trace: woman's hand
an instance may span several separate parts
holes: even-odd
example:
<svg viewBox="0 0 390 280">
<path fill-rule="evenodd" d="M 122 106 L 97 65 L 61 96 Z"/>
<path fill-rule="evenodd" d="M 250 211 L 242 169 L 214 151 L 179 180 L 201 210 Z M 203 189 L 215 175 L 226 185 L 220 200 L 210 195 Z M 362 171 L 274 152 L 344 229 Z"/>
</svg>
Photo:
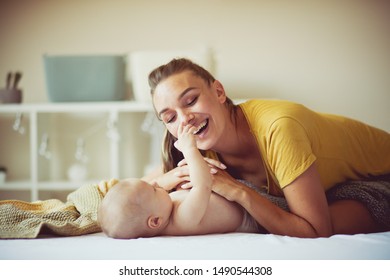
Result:
<svg viewBox="0 0 390 280">
<path fill-rule="evenodd" d="M 227 167 L 222 163 L 220 161 L 205 157 L 204 158 L 204 159 L 211 168 L 210 171 L 213 175 L 214 174 L 218 172 L 218 169 L 223 170 L 225 170 Z M 182 159 L 177 165 L 179 167 L 188 165 L 187 164 L 186 159 Z"/>
<path fill-rule="evenodd" d="M 223 170 L 227 168 L 224 164 L 217 160 L 205 157 L 204 158 L 204 159 L 208 164 L 211 167 L 217 167 L 219 169 Z M 183 159 L 176 165 L 178 166 L 182 166 L 187 165 L 187 163 L 185 159 Z"/>
<path fill-rule="evenodd" d="M 184 184 L 189 183 L 190 179 L 189 176 L 188 167 L 186 166 L 181 166 L 173 169 L 157 177 L 151 182 L 149 183 L 155 183 L 160 187 L 164 188 L 166 191 L 170 191 L 174 190 Z"/>
<path fill-rule="evenodd" d="M 239 201 L 239 197 L 242 193 L 242 189 L 247 189 L 248 187 L 235 179 L 226 171 L 224 170 L 220 170 L 219 172 L 213 175 L 213 179 L 212 191 L 216 193 L 230 201 L 235 201 L 235 202 Z"/>
<path fill-rule="evenodd" d="M 218 170 L 222 170 L 226 169 L 226 166 L 222 163 L 217 160 L 212 159 L 210 158 L 204 157 L 204 159 L 210 167 L 210 174 L 214 174 L 218 173 Z M 189 171 L 188 171 L 186 159 L 182 159 L 178 164 L 178 167 L 182 168 L 180 169 L 175 168 L 176 172 L 175 171 L 174 175 L 180 177 L 184 177 L 189 178 Z M 182 185 L 181 184 L 181 188 L 186 189 L 192 188 L 192 184 L 188 179 L 188 182 Z"/>
</svg>

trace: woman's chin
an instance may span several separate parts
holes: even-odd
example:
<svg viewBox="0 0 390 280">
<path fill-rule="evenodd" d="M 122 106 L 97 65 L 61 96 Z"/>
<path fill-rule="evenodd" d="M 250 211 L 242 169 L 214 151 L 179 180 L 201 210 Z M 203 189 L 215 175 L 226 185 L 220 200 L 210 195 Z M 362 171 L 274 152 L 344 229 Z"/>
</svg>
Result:
<svg viewBox="0 0 390 280">
<path fill-rule="evenodd" d="M 212 150 L 213 146 L 214 145 L 210 142 L 212 141 L 207 141 L 207 139 L 204 139 L 200 141 L 197 141 L 197 145 L 198 149 L 203 150 Z"/>
</svg>

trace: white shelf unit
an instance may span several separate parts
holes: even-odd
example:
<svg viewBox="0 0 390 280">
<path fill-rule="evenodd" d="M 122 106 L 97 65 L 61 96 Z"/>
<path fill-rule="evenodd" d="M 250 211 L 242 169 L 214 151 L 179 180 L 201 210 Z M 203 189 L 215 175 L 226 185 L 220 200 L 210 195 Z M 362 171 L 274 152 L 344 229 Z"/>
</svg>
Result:
<svg viewBox="0 0 390 280">
<path fill-rule="evenodd" d="M 39 192 L 46 190 L 73 190 L 88 182 L 97 182 L 104 179 L 114 178 L 137 177 L 143 176 L 145 170 L 150 164 L 151 152 L 152 134 L 141 128 L 145 122 L 145 117 L 154 113 L 151 103 L 142 103 L 134 101 L 123 101 L 119 102 L 71 103 L 17 104 L 0 104 L 0 166 L 7 168 L 7 178 L 5 182 L 0 182 L 0 200 L 2 191 L 29 190 L 31 195 L 31 201 L 39 200 Z M 68 169 L 77 161 L 75 157 L 77 139 L 83 139 L 84 144 L 84 151 L 89 160 L 85 163 L 89 176 L 81 181 L 71 181 L 67 173 Z M 46 154 L 42 152 L 42 144 L 46 136 L 47 144 Z"/>
</svg>

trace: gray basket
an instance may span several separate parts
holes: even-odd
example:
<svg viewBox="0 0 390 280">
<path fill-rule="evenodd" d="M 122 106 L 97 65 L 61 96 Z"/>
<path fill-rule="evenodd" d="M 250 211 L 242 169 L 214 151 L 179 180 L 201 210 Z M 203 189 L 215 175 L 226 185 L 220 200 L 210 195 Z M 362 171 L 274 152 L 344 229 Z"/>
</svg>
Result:
<svg viewBox="0 0 390 280">
<path fill-rule="evenodd" d="M 62 56 L 47 55 L 43 56 L 45 72 L 46 84 L 49 100 L 53 102 L 82 102 L 105 101 L 116 101 L 123 100 L 125 95 L 125 61 L 124 56 L 118 55 L 113 55 L 99 56 L 93 55 L 83 56 L 79 55 L 73 56 Z"/>
</svg>

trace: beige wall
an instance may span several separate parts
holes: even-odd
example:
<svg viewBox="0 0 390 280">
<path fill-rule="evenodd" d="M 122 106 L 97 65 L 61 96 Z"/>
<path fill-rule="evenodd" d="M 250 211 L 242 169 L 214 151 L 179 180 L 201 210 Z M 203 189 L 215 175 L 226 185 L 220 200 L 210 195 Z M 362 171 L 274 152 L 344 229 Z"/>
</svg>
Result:
<svg viewBox="0 0 390 280">
<path fill-rule="evenodd" d="M 342 114 L 356 118 L 390 131 L 390 1 L 368 0 L 345 1 L 339 0 L 308 1 L 250 0 L 164 0 L 115 0 L 111 1 L 95 0 L 29 0 L 24 1 L 2 0 L 0 4 L 0 78 L 5 76 L 8 70 L 22 70 L 24 75 L 21 84 L 25 95 L 24 102 L 47 102 L 42 60 L 43 53 L 78 54 L 127 53 L 140 50 L 163 50 L 211 47 L 215 52 L 217 64 L 216 76 L 224 83 L 226 90 L 231 97 L 267 97 L 294 100 L 317 110 Z"/>
</svg>

